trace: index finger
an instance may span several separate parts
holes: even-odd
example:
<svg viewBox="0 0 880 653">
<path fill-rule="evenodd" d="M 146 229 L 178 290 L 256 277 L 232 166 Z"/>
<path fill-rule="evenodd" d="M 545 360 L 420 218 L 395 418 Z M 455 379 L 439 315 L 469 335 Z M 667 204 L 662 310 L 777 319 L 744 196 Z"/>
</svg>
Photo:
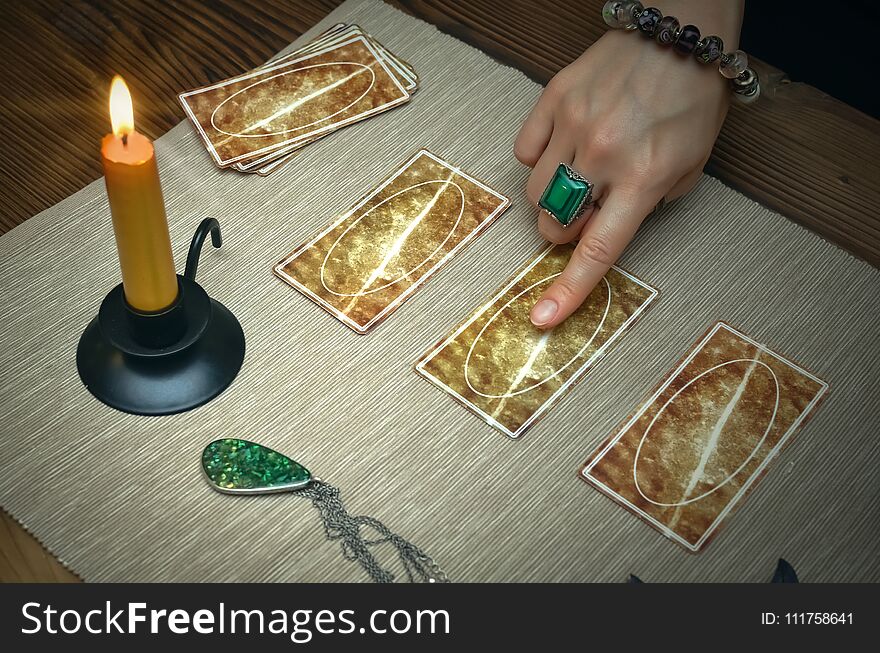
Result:
<svg viewBox="0 0 880 653">
<path fill-rule="evenodd" d="M 586 225 L 565 269 L 543 294 L 530 313 L 531 322 L 541 328 L 552 328 L 562 322 L 579 307 L 622 253 L 644 219 L 660 198 L 659 193 L 636 193 L 612 190 L 605 202 L 592 216 L 590 222 Z"/>
</svg>

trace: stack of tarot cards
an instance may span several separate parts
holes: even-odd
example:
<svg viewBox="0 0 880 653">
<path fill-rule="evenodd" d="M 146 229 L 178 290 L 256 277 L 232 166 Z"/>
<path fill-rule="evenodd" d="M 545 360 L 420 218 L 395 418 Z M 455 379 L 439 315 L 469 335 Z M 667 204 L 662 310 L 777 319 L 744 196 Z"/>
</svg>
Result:
<svg viewBox="0 0 880 653">
<path fill-rule="evenodd" d="M 418 87 L 418 79 L 410 64 L 398 58 L 358 26 L 341 23 L 335 25 L 301 48 L 273 59 L 251 72 L 204 87 L 181 93 L 179 99 L 217 166 L 266 176 L 293 157 L 299 149 L 343 127 L 408 102 Z"/>
</svg>

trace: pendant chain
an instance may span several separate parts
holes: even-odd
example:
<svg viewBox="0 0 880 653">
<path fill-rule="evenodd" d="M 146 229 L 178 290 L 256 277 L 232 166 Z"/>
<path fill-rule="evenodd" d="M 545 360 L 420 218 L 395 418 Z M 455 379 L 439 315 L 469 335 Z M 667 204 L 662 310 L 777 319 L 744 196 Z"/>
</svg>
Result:
<svg viewBox="0 0 880 653">
<path fill-rule="evenodd" d="M 388 529 L 384 524 L 372 517 L 351 515 L 346 509 L 340 497 L 338 488 L 314 478 L 309 485 L 293 492 L 312 500 L 313 504 L 320 512 L 327 538 L 332 541 L 340 541 L 345 558 L 360 564 L 375 582 L 386 583 L 394 582 L 395 576 L 379 564 L 369 548 L 389 541 L 396 549 L 410 582 L 448 582 L 448 578 L 431 557 L 418 547 Z M 379 537 L 367 538 L 361 532 L 361 527 L 368 527 L 377 533 Z"/>
</svg>

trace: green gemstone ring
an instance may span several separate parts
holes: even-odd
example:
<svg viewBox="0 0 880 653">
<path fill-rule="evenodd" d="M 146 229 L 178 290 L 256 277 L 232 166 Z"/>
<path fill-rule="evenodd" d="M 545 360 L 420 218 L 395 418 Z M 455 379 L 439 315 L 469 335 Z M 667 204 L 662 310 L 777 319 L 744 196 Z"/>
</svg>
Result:
<svg viewBox="0 0 880 653">
<path fill-rule="evenodd" d="M 549 214 L 565 228 L 574 222 L 592 202 L 593 184 L 580 174 L 565 163 L 560 163 L 538 202 L 538 206 Z"/>
</svg>

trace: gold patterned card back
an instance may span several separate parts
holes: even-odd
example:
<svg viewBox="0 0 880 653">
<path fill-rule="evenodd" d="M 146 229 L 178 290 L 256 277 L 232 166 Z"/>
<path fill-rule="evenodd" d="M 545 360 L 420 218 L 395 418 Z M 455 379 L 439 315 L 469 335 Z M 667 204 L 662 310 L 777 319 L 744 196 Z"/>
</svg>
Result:
<svg viewBox="0 0 880 653">
<path fill-rule="evenodd" d="M 618 432 L 597 448 L 580 471 L 583 478 L 688 550 L 696 553 L 711 540 L 727 516 L 752 488 L 772 461 L 827 393 L 827 383 L 720 321 L 697 343 L 694 349 Z"/>
<path fill-rule="evenodd" d="M 569 260 L 574 247 L 570 245 L 554 245 L 544 249 L 491 299 L 416 363 L 416 372 L 445 391 L 488 423 L 512 438 L 518 438 L 578 381 L 612 346 L 625 330 L 631 326 L 657 295 L 656 290 L 618 267 L 613 266 L 578 310 L 563 323 L 551 330 L 540 330 L 529 321 L 529 313 L 539 297 L 562 271 Z"/>
<path fill-rule="evenodd" d="M 357 332 L 364 334 L 392 312 L 457 252 L 492 223 L 509 205 L 509 200 L 481 182 L 425 150 L 421 150 L 351 209 L 314 238 L 296 249 L 274 268 L 275 273 Z"/>
<path fill-rule="evenodd" d="M 179 97 L 186 112 L 205 142 L 216 163 L 221 167 L 306 140 L 406 102 L 410 96 L 369 42 L 362 35 L 328 49 L 224 81 L 214 85 L 182 93 Z"/>
<path fill-rule="evenodd" d="M 295 59 L 299 60 L 308 55 L 327 50 L 344 41 L 349 41 L 355 36 L 363 36 L 384 61 L 389 71 L 398 81 L 405 90 L 412 94 L 417 90 L 419 79 L 411 64 L 399 58 L 357 25 L 338 23 L 329 28 L 301 48 L 275 57 L 259 67 L 261 71 Z M 261 155 L 254 156 L 232 163 L 230 167 L 240 172 L 255 173 L 263 176 L 267 176 L 294 158 L 302 148 L 330 134 L 336 130 L 330 130 L 273 150 Z"/>
<path fill-rule="evenodd" d="M 364 37 L 389 66 L 389 72 L 397 78 L 407 91 L 412 91 L 418 86 L 418 77 L 409 63 L 402 60 L 391 52 L 358 25 L 346 25 L 340 24 L 338 29 L 330 29 L 300 49 L 278 57 L 264 64 L 259 68 L 267 68 L 276 66 L 281 63 L 329 48 L 344 40 L 348 40 L 355 36 L 360 36 Z"/>
</svg>

